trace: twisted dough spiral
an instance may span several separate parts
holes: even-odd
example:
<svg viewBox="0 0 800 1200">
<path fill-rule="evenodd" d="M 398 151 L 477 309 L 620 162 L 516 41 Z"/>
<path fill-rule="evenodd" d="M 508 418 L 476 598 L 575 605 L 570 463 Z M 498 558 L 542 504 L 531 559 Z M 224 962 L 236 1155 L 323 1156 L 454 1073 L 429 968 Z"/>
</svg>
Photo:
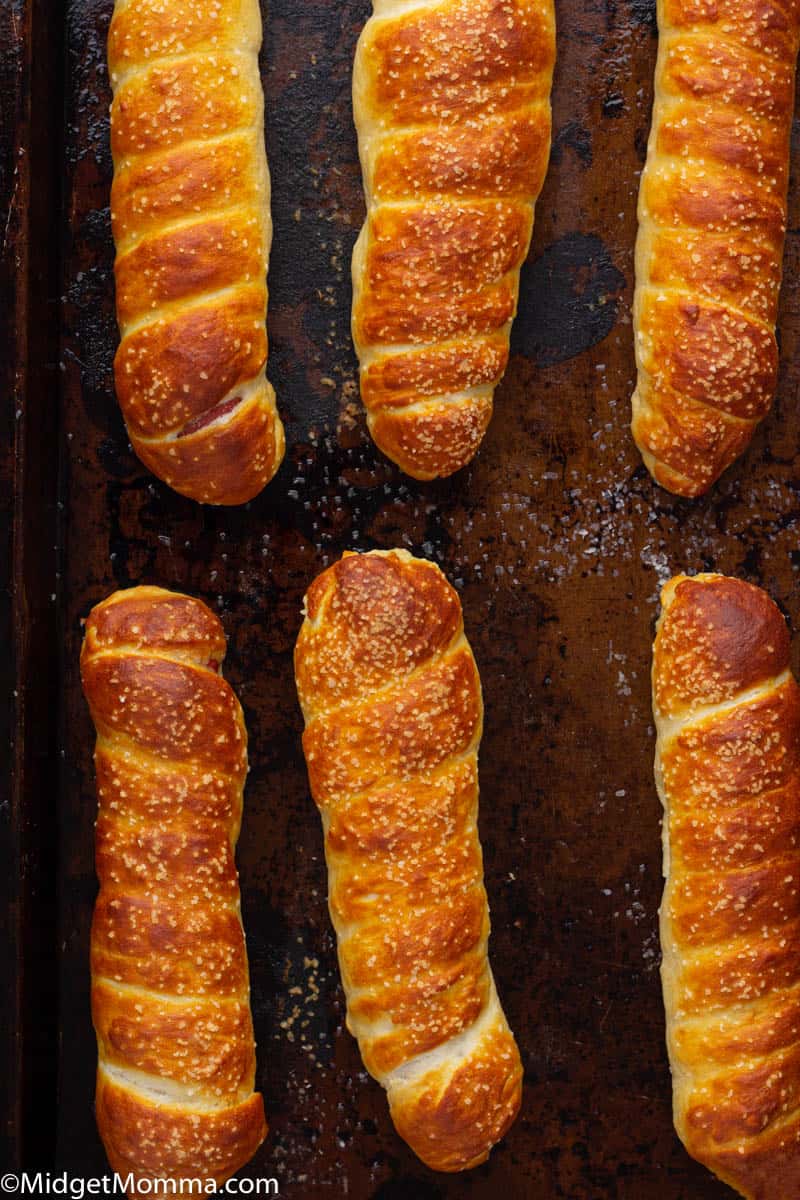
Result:
<svg viewBox="0 0 800 1200">
<path fill-rule="evenodd" d="M 800 1192 L 800 691 L 789 669 L 789 640 L 785 620 L 767 595 L 753 586 L 718 575 L 674 578 L 664 590 L 653 664 L 654 707 L 658 730 L 656 775 L 664 807 L 665 890 L 661 912 L 662 972 L 677 1131 L 689 1152 L 750 1200 L 796 1200 Z"/>
<path fill-rule="evenodd" d="M 200 1178 L 221 1183 L 251 1158 L 266 1134 L 262 1097 L 254 1093 L 255 1047 L 249 1001 L 249 979 L 234 852 L 241 821 L 243 787 L 247 769 L 246 732 L 239 702 L 218 671 L 226 643 L 220 621 L 198 600 L 154 588 L 142 587 L 117 593 L 93 610 L 87 622 L 81 662 L 84 691 L 97 729 L 95 760 L 99 809 L 96 832 L 96 863 L 100 886 L 91 932 L 92 1013 L 98 1041 L 96 1119 L 113 1170 L 138 1180 Z"/>
<path fill-rule="evenodd" d="M 658 0 L 660 34 L 651 136 L 640 191 L 633 328 L 639 380 L 633 397 L 633 436 L 655 481 L 679 495 L 694 496 L 706 492 L 750 442 L 756 426 L 770 408 L 777 380 L 778 354 L 775 330 L 786 220 L 790 133 L 794 106 L 795 67 L 800 35 L 800 8 L 794 0 Z"/>
<path fill-rule="evenodd" d="M 437 567 L 400 551 L 346 556 L 314 582 L 306 598 L 306 618 L 295 650 L 296 679 L 307 728 L 303 740 L 312 792 L 322 814 L 329 876 L 329 907 L 336 932 L 349 1029 L 357 1038 L 366 1068 L 386 1088 L 395 1128 L 425 1163 L 440 1171 L 458 1171 L 481 1163 L 511 1124 L 520 1105 L 522 1072 L 518 1050 L 498 1000 L 487 956 L 489 917 L 477 824 L 478 789 L 477 756 L 482 727 L 482 699 L 477 667 L 465 637 L 459 598 Z"/>
<path fill-rule="evenodd" d="M 109 34 L 108 57 L 114 96 L 111 112 L 111 141 L 115 168 L 111 205 L 116 255 L 117 312 L 122 339 L 115 361 L 116 389 L 134 449 L 147 467 L 177 491 L 202 502 L 233 505 L 253 498 L 273 476 L 284 456 L 284 436 L 272 388 L 266 378 L 266 274 L 271 240 L 270 185 L 264 145 L 264 98 L 257 64 L 262 31 L 258 0 L 117 0 Z"/>
<path fill-rule="evenodd" d="M 550 149 L 550 93 L 555 55 L 555 24 L 552 0 L 375 0 L 374 11 L 361 36 L 355 60 L 354 105 L 368 214 L 353 254 L 353 334 L 361 365 L 361 391 L 370 431 L 378 447 L 412 477 L 423 479 L 449 475 L 472 460 L 491 417 L 493 394 L 508 362 L 510 329 L 517 305 L 520 269 L 528 251 L 533 225 L 533 209 L 544 180 Z"/>
</svg>

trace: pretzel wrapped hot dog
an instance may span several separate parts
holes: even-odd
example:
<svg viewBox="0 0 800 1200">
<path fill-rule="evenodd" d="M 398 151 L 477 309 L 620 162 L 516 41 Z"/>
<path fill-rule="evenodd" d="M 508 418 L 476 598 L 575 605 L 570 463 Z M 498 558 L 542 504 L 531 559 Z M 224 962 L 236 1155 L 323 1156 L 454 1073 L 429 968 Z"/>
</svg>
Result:
<svg viewBox="0 0 800 1200">
<path fill-rule="evenodd" d="M 296 648 L 296 679 L 307 726 L 303 740 L 313 795 L 322 813 L 329 878 L 330 913 L 338 936 L 339 959 L 348 1008 L 348 1026 L 358 1040 L 366 1068 L 386 1088 L 394 1126 L 422 1160 L 438 1171 L 458 1171 L 481 1163 L 512 1123 L 520 1105 L 522 1072 L 518 1050 L 497 997 L 488 958 L 489 917 L 477 823 L 478 788 L 477 755 L 482 729 L 482 698 L 476 663 L 465 637 L 459 598 L 437 567 L 400 551 L 346 556 L 313 583 L 306 600 L 306 618 Z"/>
<path fill-rule="evenodd" d="M 284 455 L 284 437 L 272 387 L 266 378 L 266 274 L 271 241 L 270 184 L 264 145 L 264 97 L 257 64 L 262 31 L 258 0 L 117 0 L 109 34 L 108 59 L 114 98 L 111 113 L 111 141 L 115 170 L 110 209 L 116 246 L 117 311 L 122 339 L 115 361 L 116 390 L 134 449 L 149 469 L 183 495 L 213 504 L 236 504 L 251 499 L 272 478 Z"/>
<path fill-rule="evenodd" d="M 750 1200 L 795 1200 L 800 1193 L 800 737 L 800 691 L 789 667 L 789 638 L 783 616 L 765 593 L 743 582 L 718 575 L 674 578 L 664 589 L 653 663 L 654 706 L 658 730 L 656 775 L 665 810 L 663 831 L 666 886 L 661 910 L 662 972 L 677 1131 L 689 1152 Z"/>
<path fill-rule="evenodd" d="M 249 1002 L 249 978 L 234 851 L 241 821 L 243 787 L 247 768 L 246 732 L 239 702 L 219 672 L 226 642 L 220 621 L 199 601 L 155 588 L 143 587 L 117 593 L 93 610 L 87 622 L 81 663 L 84 690 L 98 732 L 95 756 L 98 799 L 96 858 L 100 887 L 92 929 L 92 1009 L 98 1044 L 96 1116 L 112 1169 L 137 1180 L 204 1178 L 221 1183 L 251 1158 L 266 1134 L 262 1097 L 254 1092 L 255 1048 Z"/>
</svg>

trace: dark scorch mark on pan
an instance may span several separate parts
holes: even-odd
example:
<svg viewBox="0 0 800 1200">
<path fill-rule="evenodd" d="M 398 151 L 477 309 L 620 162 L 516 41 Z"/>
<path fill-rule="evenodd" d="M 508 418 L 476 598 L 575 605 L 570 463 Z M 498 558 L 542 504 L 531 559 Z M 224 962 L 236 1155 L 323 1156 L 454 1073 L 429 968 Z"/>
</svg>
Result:
<svg viewBox="0 0 800 1200">
<path fill-rule="evenodd" d="M 657 33 L 656 5 L 655 0 L 630 0 L 630 12 L 632 19 L 637 25 L 649 27 L 654 35 Z"/>
<path fill-rule="evenodd" d="M 576 120 L 571 120 L 555 133 L 551 151 L 551 160 L 558 165 L 562 160 L 565 149 L 572 149 L 584 167 L 589 167 L 592 163 L 592 145 L 590 131 Z"/>
<path fill-rule="evenodd" d="M 124 429 L 116 436 L 107 436 L 100 442 L 97 452 L 97 458 L 102 469 L 116 479 L 128 479 L 137 472 L 141 470 L 141 464 L 132 451 L 129 444 Z"/>
<path fill-rule="evenodd" d="M 625 285 L 624 277 L 614 264 L 602 240 L 598 236 L 572 233 L 551 244 L 538 259 L 523 270 L 519 311 L 512 333 L 512 353 L 522 354 L 542 366 L 556 364 L 575 357 L 602 341 L 614 327 L 619 299 Z"/>
</svg>

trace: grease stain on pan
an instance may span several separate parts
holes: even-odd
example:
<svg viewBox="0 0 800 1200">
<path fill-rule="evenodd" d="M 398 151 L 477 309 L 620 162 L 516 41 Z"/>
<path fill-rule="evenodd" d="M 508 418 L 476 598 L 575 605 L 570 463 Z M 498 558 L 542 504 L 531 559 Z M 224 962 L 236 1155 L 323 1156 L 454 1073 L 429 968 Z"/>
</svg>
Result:
<svg viewBox="0 0 800 1200">
<path fill-rule="evenodd" d="M 551 162 L 557 165 L 561 163 L 566 149 L 571 149 L 585 168 L 591 166 L 593 160 L 591 132 L 582 123 L 576 120 L 570 120 L 557 131 L 553 138 L 551 153 Z"/>
<path fill-rule="evenodd" d="M 574 358 L 605 339 L 615 326 L 619 301 L 625 288 L 625 278 L 615 265 L 607 248 L 599 236 L 575 232 L 568 234 L 546 248 L 540 257 L 522 272 L 519 312 L 512 332 L 512 353 L 522 353 L 542 366 L 555 364 Z"/>
</svg>

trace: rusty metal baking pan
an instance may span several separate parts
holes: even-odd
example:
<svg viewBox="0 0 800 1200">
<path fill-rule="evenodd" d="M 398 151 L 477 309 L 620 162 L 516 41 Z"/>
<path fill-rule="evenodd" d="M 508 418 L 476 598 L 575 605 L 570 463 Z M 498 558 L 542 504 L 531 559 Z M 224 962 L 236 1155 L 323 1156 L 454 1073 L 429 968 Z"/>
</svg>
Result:
<svg viewBox="0 0 800 1200">
<path fill-rule="evenodd" d="M 523 284 L 511 362 L 486 442 L 473 465 L 449 481 L 421 485 L 404 478 L 372 447 L 360 415 L 349 323 L 349 255 L 364 212 L 349 94 L 352 55 L 368 0 L 271 0 L 263 58 L 276 237 L 271 267 L 271 366 L 291 448 L 277 480 L 247 508 L 217 512 L 182 499 L 145 473 L 130 450 L 113 396 L 111 367 L 115 347 L 105 41 L 112 0 L 9 0 L 0 10 L 0 198 L 6 223 L 2 278 L 11 300 L 0 316 L 11 355 L 2 356 L 3 508 L 2 679 L 17 695 L 0 735 L 15 740 L 0 825 L 4 855 L 2 911 L 12 969 L 2 976 L 3 1082 L 8 1094 L 3 1161 L 93 1177 L 106 1169 L 92 1114 L 95 1050 L 88 1005 L 88 938 L 94 896 L 92 734 L 77 678 L 81 617 L 113 588 L 145 582 L 191 591 L 219 610 L 230 640 L 227 673 L 246 707 L 253 757 L 239 857 L 259 1050 L 259 1081 L 270 1115 L 271 1134 L 247 1174 L 279 1177 L 282 1195 L 297 1198 L 612 1200 L 720 1200 L 731 1193 L 686 1156 L 673 1132 L 659 980 L 660 811 L 652 780 L 649 651 L 659 585 L 673 570 L 719 568 L 767 587 L 800 631 L 798 469 L 798 195 L 793 179 L 780 326 L 783 364 L 777 403 L 748 452 L 706 500 L 684 503 L 655 488 L 640 463 L 627 431 L 634 372 L 630 324 L 636 196 L 648 128 L 656 45 L 653 6 L 641 0 L 560 1 L 553 154 Z M 488 719 L 481 757 L 483 831 L 495 974 L 526 1065 L 521 1118 L 487 1164 L 463 1177 L 438 1177 L 421 1166 L 392 1130 L 382 1092 L 363 1072 L 355 1043 L 344 1029 L 318 818 L 308 795 L 291 661 L 304 589 L 343 549 L 404 546 L 439 563 L 459 589 L 484 685 Z"/>
</svg>

